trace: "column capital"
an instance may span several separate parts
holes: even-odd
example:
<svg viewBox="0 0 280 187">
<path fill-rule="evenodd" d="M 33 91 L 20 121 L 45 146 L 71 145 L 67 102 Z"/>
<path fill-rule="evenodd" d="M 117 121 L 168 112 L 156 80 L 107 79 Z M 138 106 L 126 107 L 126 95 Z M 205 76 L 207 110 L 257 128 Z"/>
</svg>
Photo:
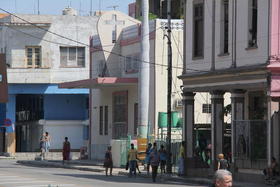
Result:
<svg viewBox="0 0 280 187">
<path fill-rule="evenodd" d="M 194 95 L 195 97 L 196 93 L 190 92 L 184 92 L 182 93 L 183 99 L 184 100 L 194 100 Z"/>
<path fill-rule="evenodd" d="M 219 90 L 215 90 L 210 92 L 211 96 L 211 99 L 222 99 L 224 97 L 225 91 Z"/>
<path fill-rule="evenodd" d="M 231 93 L 231 98 L 239 98 L 237 97 L 243 98 L 246 92 L 246 90 L 238 89 L 234 89 L 236 90 L 232 90 Z"/>
</svg>

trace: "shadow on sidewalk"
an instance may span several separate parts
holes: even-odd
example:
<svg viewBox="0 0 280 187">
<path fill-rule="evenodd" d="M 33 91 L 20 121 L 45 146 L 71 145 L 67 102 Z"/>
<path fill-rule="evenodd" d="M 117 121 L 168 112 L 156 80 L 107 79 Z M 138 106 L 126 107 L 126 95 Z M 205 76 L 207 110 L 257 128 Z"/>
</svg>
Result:
<svg viewBox="0 0 280 187">
<path fill-rule="evenodd" d="M 65 176 L 81 178 L 92 179 L 97 180 L 110 182 L 115 183 L 115 182 L 128 183 L 146 183 L 153 184 L 152 179 L 150 178 L 145 178 L 138 176 L 129 178 L 128 176 L 115 175 L 111 176 L 100 175 L 92 174 L 93 175 L 85 174 L 56 174 L 54 175 L 61 176 Z M 170 186 L 171 185 L 184 185 L 184 186 L 188 185 L 187 183 L 183 182 L 171 181 L 167 181 L 159 177 L 158 176 L 157 181 L 155 184 L 165 184 Z M 191 184 L 193 186 L 199 186 L 201 187 L 203 185 Z"/>
</svg>

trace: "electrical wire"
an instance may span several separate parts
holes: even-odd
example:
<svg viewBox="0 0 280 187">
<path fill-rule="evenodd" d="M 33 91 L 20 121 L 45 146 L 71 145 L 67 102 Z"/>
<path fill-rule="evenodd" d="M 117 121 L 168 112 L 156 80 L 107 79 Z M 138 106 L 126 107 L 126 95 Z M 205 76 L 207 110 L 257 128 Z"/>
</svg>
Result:
<svg viewBox="0 0 280 187">
<path fill-rule="evenodd" d="M 87 44 L 73 39 L 67 37 L 62 35 L 49 30 L 35 24 L 20 17 L 0 7 L 0 9 L 8 14 L 13 16 L 27 23 L 47 32 L 59 37 L 70 41 L 75 42 L 78 44 L 79 44 L 90 47 L 91 46 Z M 102 51 L 124 58 L 126 58 L 126 57 L 120 54 L 110 51 L 109 51 L 102 49 Z M 162 65 L 157 63 L 153 63 L 145 61 L 140 60 L 138 59 L 134 59 L 144 63 L 148 63 L 152 65 L 163 66 L 168 67 L 168 65 Z M 172 66 L 172 68 L 184 69 L 182 67 L 178 67 Z M 93 47 L 92 48 L 100 50 L 99 48 Z M 198 69 L 197 71 L 199 71 Z"/>
</svg>

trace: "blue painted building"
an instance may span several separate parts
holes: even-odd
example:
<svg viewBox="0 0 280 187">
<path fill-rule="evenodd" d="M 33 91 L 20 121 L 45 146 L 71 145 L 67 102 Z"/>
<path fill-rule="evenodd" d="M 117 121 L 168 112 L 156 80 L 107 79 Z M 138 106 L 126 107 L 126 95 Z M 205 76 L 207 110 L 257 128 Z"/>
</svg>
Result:
<svg viewBox="0 0 280 187">
<path fill-rule="evenodd" d="M 56 150 L 61 149 L 62 143 L 65 136 L 68 136 L 71 141 L 73 149 L 78 149 L 84 145 L 87 139 L 88 127 L 88 96 L 89 92 L 88 89 L 60 89 L 54 84 L 28 84 L 24 85 L 20 84 L 9 84 L 9 101 L 7 104 L 6 116 L 15 122 L 16 130 L 16 138 L 17 142 L 16 147 L 16 152 L 29 151 L 39 151 L 39 145 L 38 143 L 41 136 L 44 131 L 49 132 L 52 138 L 51 143 L 51 149 Z"/>
</svg>

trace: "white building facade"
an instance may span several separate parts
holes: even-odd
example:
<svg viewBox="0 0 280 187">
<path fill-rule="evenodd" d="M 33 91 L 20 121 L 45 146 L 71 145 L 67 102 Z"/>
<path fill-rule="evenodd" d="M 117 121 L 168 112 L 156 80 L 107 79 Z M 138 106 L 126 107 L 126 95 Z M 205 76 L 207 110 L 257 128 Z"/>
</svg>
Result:
<svg viewBox="0 0 280 187">
<path fill-rule="evenodd" d="M 194 103 L 196 100 L 194 96 L 197 92 L 211 94 L 211 107 L 212 111 L 211 116 L 211 157 L 213 165 L 209 167 L 215 167 L 216 155 L 223 152 L 232 162 L 234 168 L 249 168 L 258 169 L 265 168 L 273 156 L 279 159 L 279 151 L 277 138 L 271 138 L 272 128 L 279 134 L 277 127 L 279 123 L 276 119 L 278 108 L 277 98 L 272 96 L 272 91 L 271 87 L 273 78 L 270 76 L 267 64 L 272 62 L 272 57 L 277 56 L 274 49 L 279 40 L 271 35 L 275 34 L 274 24 L 278 25 L 279 16 L 275 16 L 280 10 L 272 7 L 278 6 L 278 2 L 273 0 L 246 0 L 240 1 L 218 0 L 192 0 L 186 1 L 185 8 L 185 30 L 184 69 L 183 73 L 180 77 L 183 82 L 183 89 L 185 114 L 184 119 L 186 131 L 185 135 L 187 143 L 187 174 L 191 175 L 194 168 L 200 167 L 195 160 L 195 142 L 193 141 L 194 121 L 192 117 L 196 110 Z M 231 131 L 230 135 L 231 141 L 226 146 L 225 137 L 225 128 L 223 114 L 226 113 L 225 94 L 230 95 Z"/>
</svg>

